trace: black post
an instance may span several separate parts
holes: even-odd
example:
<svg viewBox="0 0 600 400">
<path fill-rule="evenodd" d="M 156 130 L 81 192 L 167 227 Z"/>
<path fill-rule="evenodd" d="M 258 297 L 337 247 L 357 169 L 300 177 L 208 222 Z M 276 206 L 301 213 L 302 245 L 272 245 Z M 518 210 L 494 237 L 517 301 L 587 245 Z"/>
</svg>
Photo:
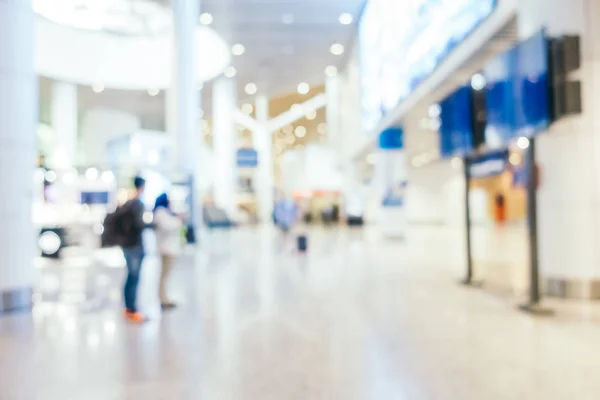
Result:
<svg viewBox="0 0 600 400">
<path fill-rule="evenodd" d="M 537 221 L 537 191 L 538 181 L 535 152 L 535 139 L 531 138 L 525 159 L 527 175 L 527 213 L 528 235 L 530 254 L 530 282 L 528 303 L 520 306 L 521 310 L 538 315 L 551 315 L 552 311 L 547 309 L 543 309 L 540 304 L 541 298 L 539 276 L 538 228 Z"/>
<path fill-rule="evenodd" d="M 463 284 L 467 285 L 471 285 L 473 282 L 473 266 L 471 242 L 471 229 L 470 206 L 469 186 L 470 182 L 470 160 L 466 155 L 463 160 L 464 167 L 465 189 L 465 221 L 466 241 L 466 245 L 467 271 L 465 279 L 463 280 Z"/>
</svg>

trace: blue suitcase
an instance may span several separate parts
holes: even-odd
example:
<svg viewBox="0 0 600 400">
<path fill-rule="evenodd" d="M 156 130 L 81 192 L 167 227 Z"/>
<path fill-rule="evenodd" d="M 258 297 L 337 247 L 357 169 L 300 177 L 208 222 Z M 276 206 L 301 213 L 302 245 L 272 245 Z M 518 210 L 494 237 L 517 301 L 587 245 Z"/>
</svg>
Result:
<svg viewBox="0 0 600 400">
<path fill-rule="evenodd" d="M 303 235 L 301 235 L 297 237 L 297 250 L 300 252 L 306 252 L 308 247 L 307 236 Z"/>
</svg>

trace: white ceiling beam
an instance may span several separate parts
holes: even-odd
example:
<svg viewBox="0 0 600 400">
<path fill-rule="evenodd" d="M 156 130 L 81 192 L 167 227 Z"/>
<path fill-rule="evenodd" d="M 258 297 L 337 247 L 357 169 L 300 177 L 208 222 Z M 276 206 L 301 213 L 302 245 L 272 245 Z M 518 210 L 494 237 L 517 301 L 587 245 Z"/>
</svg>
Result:
<svg viewBox="0 0 600 400">
<path fill-rule="evenodd" d="M 259 123 L 253 118 L 249 116 L 239 109 L 236 109 L 234 115 L 235 122 L 240 125 L 241 125 L 248 130 L 252 132 L 258 131 L 260 127 L 260 123 Z"/>
<path fill-rule="evenodd" d="M 308 111 L 321 109 L 326 106 L 326 97 L 324 93 L 321 93 L 301 104 L 300 107 L 295 107 L 285 112 L 270 120 L 268 124 L 269 132 L 275 132 L 296 121 L 305 117 Z"/>
</svg>

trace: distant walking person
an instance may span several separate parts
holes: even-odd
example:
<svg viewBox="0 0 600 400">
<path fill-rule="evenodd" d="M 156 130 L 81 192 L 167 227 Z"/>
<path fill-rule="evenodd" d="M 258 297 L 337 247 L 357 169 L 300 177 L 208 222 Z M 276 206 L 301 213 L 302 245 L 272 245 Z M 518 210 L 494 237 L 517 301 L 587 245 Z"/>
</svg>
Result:
<svg viewBox="0 0 600 400">
<path fill-rule="evenodd" d="M 166 290 L 168 276 L 169 276 L 176 258 L 181 253 L 181 232 L 183 225 L 182 220 L 171 211 L 168 195 L 164 192 L 156 199 L 154 211 L 154 220 L 156 235 L 157 246 L 161 259 L 161 274 L 159 288 L 159 294 L 162 310 L 167 310 L 175 308 L 176 304 L 171 301 L 167 295 Z"/>
<path fill-rule="evenodd" d="M 140 177 L 134 178 L 135 196 L 116 211 L 116 221 L 118 233 L 121 238 L 121 245 L 126 262 L 127 270 L 127 275 L 124 287 L 125 317 L 131 322 L 138 323 L 142 323 L 146 321 L 146 317 L 139 312 L 136 306 L 137 298 L 137 294 L 141 271 L 142 263 L 145 254 L 142 237 L 143 230 L 145 226 L 143 218 L 144 206 L 140 198 L 145 188 L 145 180 Z"/>
</svg>

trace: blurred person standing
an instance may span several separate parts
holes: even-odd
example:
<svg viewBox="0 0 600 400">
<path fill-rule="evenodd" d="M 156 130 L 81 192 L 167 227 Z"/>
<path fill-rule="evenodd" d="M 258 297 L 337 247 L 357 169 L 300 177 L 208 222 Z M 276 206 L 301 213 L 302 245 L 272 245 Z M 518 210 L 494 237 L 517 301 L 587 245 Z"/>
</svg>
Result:
<svg viewBox="0 0 600 400">
<path fill-rule="evenodd" d="M 144 210 L 144 206 L 140 198 L 144 192 L 145 186 L 145 180 L 137 175 L 133 181 L 135 191 L 134 197 L 128 201 L 116 211 L 116 223 L 122 249 L 125 258 L 127 269 L 127 275 L 124 286 L 125 317 L 131 322 L 138 323 L 146 322 L 147 318 L 139 312 L 136 305 L 137 301 L 137 294 L 141 272 L 142 263 L 145 255 L 142 236 L 145 225 L 143 218 Z"/>
<path fill-rule="evenodd" d="M 299 216 L 299 209 L 294 199 L 286 196 L 283 196 L 276 202 L 274 210 L 274 217 L 276 226 L 279 228 L 282 234 L 282 242 L 281 247 L 283 248 L 287 242 L 288 233 L 289 233 Z"/>
<path fill-rule="evenodd" d="M 167 194 L 163 192 L 156 200 L 154 210 L 154 221 L 156 236 L 157 247 L 161 260 L 161 272 L 159 288 L 159 294 L 162 310 L 169 310 L 175 308 L 176 304 L 170 301 L 166 293 L 167 280 L 169 276 L 176 258 L 181 253 L 181 231 L 183 227 L 183 221 L 170 209 L 170 202 Z"/>
</svg>

